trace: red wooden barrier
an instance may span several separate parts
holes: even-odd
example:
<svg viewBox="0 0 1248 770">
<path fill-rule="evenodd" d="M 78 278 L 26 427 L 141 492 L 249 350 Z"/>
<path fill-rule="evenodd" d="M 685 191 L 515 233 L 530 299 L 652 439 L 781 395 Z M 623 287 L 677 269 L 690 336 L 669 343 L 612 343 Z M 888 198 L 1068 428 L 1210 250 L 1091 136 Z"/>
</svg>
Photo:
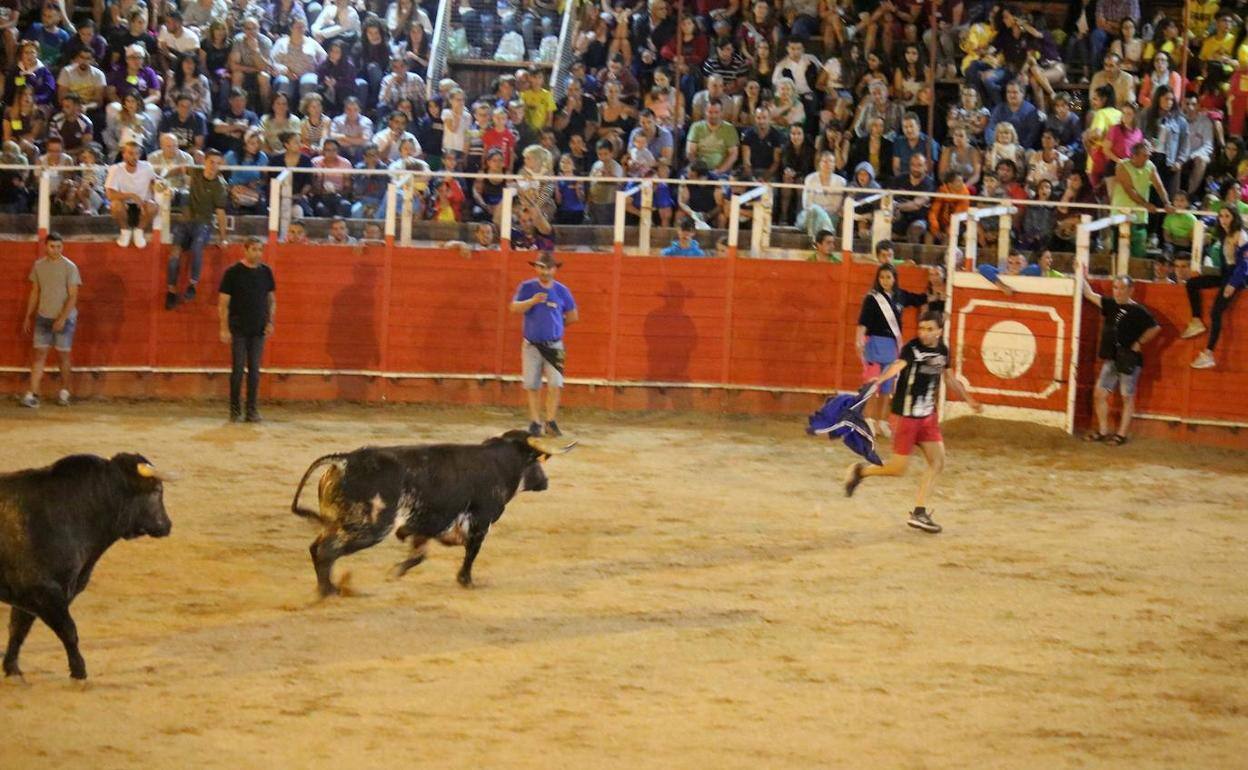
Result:
<svg viewBox="0 0 1248 770">
<path fill-rule="evenodd" d="M 872 264 L 832 265 L 773 260 L 675 259 L 568 253 L 558 277 L 575 292 L 583 321 L 568 332 L 569 377 L 604 385 L 569 389 L 569 403 L 616 408 L 683 408 L 799 412 L 819 403 L 818 393 L 857 387 L 861 374 L 852 338 L 860 304 L 875 272 Z M 501 401 L 520 403 L 514 385 L 494 383 L 495 376 L 519 374 L 520 319 L 505 309 L 516 284 L 533 275 L 525 253 L 451 251 L 370 246 L 364 248 L 277 245 L 267 251 L 278 280 L 278 328 L 266 351 L 266 366 L 274 370 L 302 370 L 265 378 L 269 396 L 311 399 Z M 84 276 L 75 356 L 75 367 L 131 370 L 80 377 L 77 392 L 137 396 L 221 395 L 226 385 L 220 375 L 179 374 L 179 370 L 224 369 L 228 355 L 217 337 L 215 285 L 225 267 L 239 257 L 240 246 L 206 251 L 202 289 L 195 303 L 163 310 L 164 260 L 161 249 L 121 249 L 112 244 L 70 242 L 65 248 Z M 1189 316 L 1182 287 L 1140 284 L 1137 295 L 1162 321 L 1164 333 L 1150 348 L 1139 398 L 1139 412 L 1192 422 L 1224 421 L 1248 425 L 1248 401 L 1239 396 L 1248 382 L 1248 313 L 1241 301 L 1228 317 L 1215 371 L 1191 371 L 1187 365 L 1203 342 L 1176 338 Z M 27 276 L 37 246 L 11 242 L 0 260 L 0 329 L 0 365 L 14 390 L 29 360 L 29 340 L 18 333 L 29 287 Z M 1099 314 L 1085 303 L 1078 388 L 1079 413 L 1088 412 Z M 400 377 L 413 372 L 468 376 L 467 382 L 428 383 Z M 630 382 L 706 384 L 690 390 L 622 388 Z M 921 269 L 902 269 L 902 285 L 918 292 L 927 282 Z M 906 313 L 904 332 L 914 333 L 914 313 Z"/>
</svg>

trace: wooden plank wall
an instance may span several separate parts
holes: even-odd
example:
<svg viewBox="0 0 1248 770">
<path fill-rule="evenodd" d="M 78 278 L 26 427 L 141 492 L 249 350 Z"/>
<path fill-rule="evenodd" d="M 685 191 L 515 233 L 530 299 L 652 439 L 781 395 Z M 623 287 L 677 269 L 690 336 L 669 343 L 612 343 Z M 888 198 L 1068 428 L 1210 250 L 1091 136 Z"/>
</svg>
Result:
<svg viewBox="0 0 1248 770">
<path fill-rule="evenodd" d="M 584 319 L 568 336 L 570 377 L 618 381 L 695 382 L 830 390 L 856 388 L 861 369 L 853 347 L 853 330 L 863 295 L 874 277 L 870 264 L 827 265 L 775 260 L 672 259 L 569 253 L 559 276 L 575 292 Z M 279 323 L 265 356 L 268 366 L 284 368 L 476 374 L 519 373 L 520 318 L 505 311 L 515 285 L 533 275 L 525 254 L 490 251 L 467 256 L 445 250 L 281 245 L 268 249 L 279 287 Z M 217 336 L 215 287 L 224 268 L 238 258 L 241 247 L 207 249 L 200 297 L 170 313 L 163 309 L 164 259 L 159 249 L 120 249 L 111 244 L 72 242 L 66 248 L 85 278 L 74 364 L 81 366 L 224 367 L 228 357 Z M 1140 283 L 1137 297 L 1155 311 L 1165 330 L 1150 349 L 1139 398 L 1139 411 L 1192 420 L 1248 421 L 1248 301 L 1239 301 L 1228 316 L 1215 370 L 1195 372 L 1187 366 L 1203 342 L 1177 339 L 1189 316 L 1183 287 Z M 29 362 L 29 340 L 19 334 L 35 243 L 9 243 L 0 262 L 0 366 L 22 368 Z M 380 378 L 287 378 L 268 378 L 267 393 L 286 398 L 373 400 L 431 397 L 425 386 Z M 819 399 L 721 394 L 712 400 L 635 394 L 616 387 L 580 402 L 612 408 L 718 408 L 746 411 L 802 411 Z M 92 392 L 139 396 L 222 395 L 226 386 L 222 377 L 200 377 L 194 386 L 172 384 L 172 376 L 112 376 Z M 1078 401 L 1086 418 L 1097 367 L 1094 358 L 1099 315 L 1085 304 Z M 927 278 L 918 268 L 902 268 L 902 286 L 919 292 Z M 505 399 L 497 389 L 470 397 L 478 402 Z M 914 333 L 915 314 L 906 313 L 905 332 Z M 4 380 L 18 388 L 19 375 L 11 372 Z M 1206 292 L 1206 317 L 1213 293 Z"/>
</svg>

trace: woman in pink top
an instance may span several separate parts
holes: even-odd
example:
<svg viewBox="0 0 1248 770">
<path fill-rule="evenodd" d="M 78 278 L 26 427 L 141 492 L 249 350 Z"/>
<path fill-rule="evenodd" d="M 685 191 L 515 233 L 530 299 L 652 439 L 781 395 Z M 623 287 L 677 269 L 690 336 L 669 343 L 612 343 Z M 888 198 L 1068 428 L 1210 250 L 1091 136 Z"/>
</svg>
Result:
<svg viewBox="0 0 1248 770">
<path fill-rule="evenodd" d="M 1130 157 L 1132 147 L 1144 139 L 1143 130 L 1139 127 L 1138 114 L 1138 105 L 1132 101 L 1121 106 L 1121 122 L 1110 127 L 1106 133 L 1102 146 L 1107 162 L 1105 173 L 1107 185 L 1111 185 L 1118 163 Z"/>
</svg>

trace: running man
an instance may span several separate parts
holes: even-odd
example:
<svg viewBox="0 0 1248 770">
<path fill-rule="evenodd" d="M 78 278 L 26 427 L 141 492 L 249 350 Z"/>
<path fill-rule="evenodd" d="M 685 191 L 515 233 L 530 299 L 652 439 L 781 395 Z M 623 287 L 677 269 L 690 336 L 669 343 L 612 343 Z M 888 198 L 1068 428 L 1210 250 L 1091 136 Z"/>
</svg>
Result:
<svg viewBox="0 0 1248 770">
<path fill-rule="evenodd" d="M 868 382 L 875 384 L 898 376 L 892 401 L 894 446 L 893 454 L 883 466 L 856 463 L 847 470 L 845 486 L 846 495 L 851 496 L 862 481 L 869 476 L 902 476 L 906 470 L 910 455 L 916 443 L 924 455 L 927 465 L 919 484 L 915 507 L 907 522 L 910 527 L 937 534 L 943 529 L 927 513 L 926 501 L 944 464 L 945 452 L 936 409 L 936 400 L 941 379 L 978 414 L 982 409 L 948 368 L 949 350 L 941 339 L 943 319 L 940 313 L 928 311 L 919 318 L 918 336 L 903 347 L 899 358 Z"/>
</svg>

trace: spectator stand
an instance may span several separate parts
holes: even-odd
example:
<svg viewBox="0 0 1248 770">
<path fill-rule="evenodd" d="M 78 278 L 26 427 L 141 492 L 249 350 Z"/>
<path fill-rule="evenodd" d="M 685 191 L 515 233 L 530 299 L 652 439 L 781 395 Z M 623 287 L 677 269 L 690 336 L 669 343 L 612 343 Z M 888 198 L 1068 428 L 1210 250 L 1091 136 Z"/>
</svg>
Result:
<svg viewBox="0 0 1248 770">
<path fill-rule="evenodd" d="M 857 200 L 851 193 L 846 195 L 843 202 L 842 221 L 842 245 L 843 259 L 848 262 L 854 255 L 854 240 L 857 223 L 865 218 L 870 219 L 870 242 L 869 253 L 873 255 L 879 242 L 891 239 L 894 200 L 891 192 L 876 192 Z M 875 209 L 869 214 L 859 214 L 857 209 L 875 204 Z"/>
</svg>

